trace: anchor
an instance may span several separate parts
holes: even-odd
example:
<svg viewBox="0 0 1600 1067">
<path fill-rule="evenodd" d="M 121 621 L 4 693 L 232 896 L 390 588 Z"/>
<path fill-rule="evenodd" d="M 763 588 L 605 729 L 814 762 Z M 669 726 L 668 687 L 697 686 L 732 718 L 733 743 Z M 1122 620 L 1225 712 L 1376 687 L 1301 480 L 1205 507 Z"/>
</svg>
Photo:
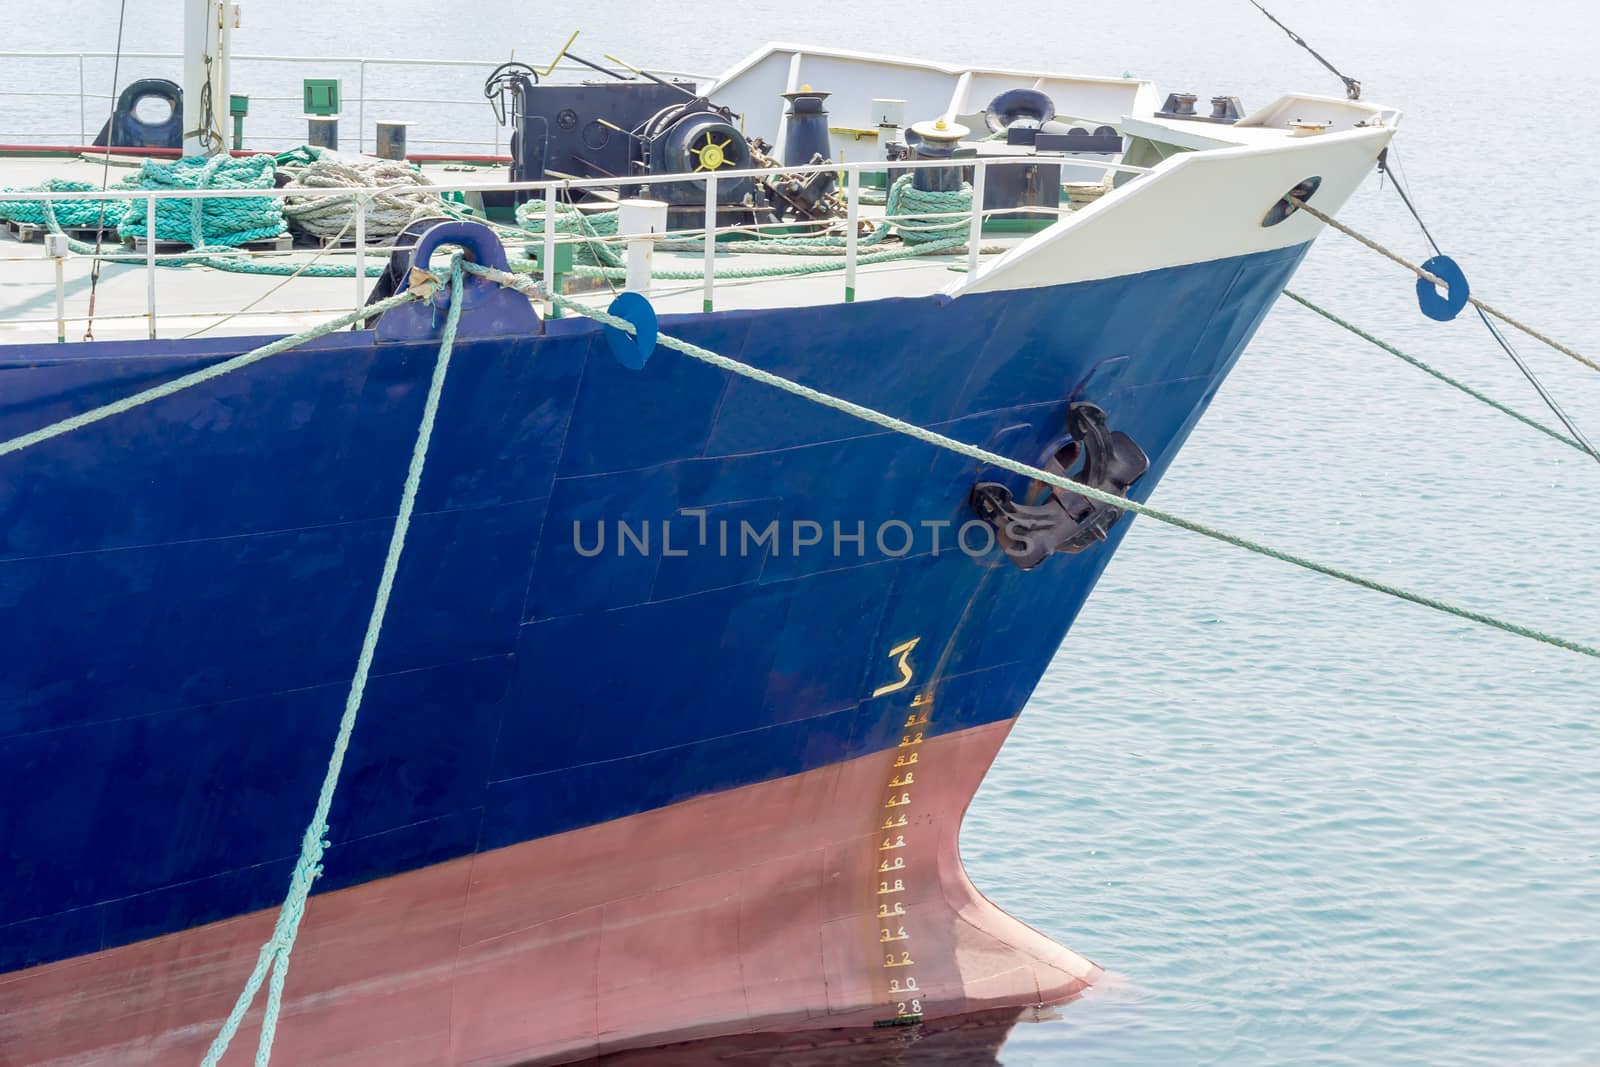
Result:
<svg viewBox="0 0 1600 1067">
<path fill-rule="evenodd" d="M 1034 568 L 1054 552 L 1079 553 L 1103 541 L 1126 510 L 1054 486 L 1041 504 L 1018 503 L 1009 487 L 997 482 L 979 481 L 971 490 L 971 503 L 977 514 L 995 528 L 998 542 L 1012 562 L 1025 571 Z M 1090 402 L 1076 402 L 1069 406 L 1067 418 L 1068 439 L 1056 442 L 1039 465 L 1043 470 L 1120 497 L 1149 469 L 1148 456 L 1125 432 L 1107 429 L 1105 411 Z M 1071 473 L 1081 458 L 1081 471 Z"/>
</svg>

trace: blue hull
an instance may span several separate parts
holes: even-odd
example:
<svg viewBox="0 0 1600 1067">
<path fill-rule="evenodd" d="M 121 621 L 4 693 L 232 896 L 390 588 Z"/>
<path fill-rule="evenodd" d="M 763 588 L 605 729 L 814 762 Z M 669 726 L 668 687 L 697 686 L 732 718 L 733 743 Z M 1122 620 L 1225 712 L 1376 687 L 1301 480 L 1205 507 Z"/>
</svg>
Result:
<svg viewBox="0 0 1600 1067">
<path fill-rule="evenodd" d="M 899 677 L 889 650 L 917 637 L 918 685 L 938 687 L 937 734 L 1010 718 L 1019 713 L 1120 538 L 1022 572 L 995 550 L 975 560 L 952 544 L 980 471 L 970 462 L 661 350 L 641 372 L 620 367 L 591 322 L 562 319 L 532 337 L 464 339 L 457 348 L 405 557 L 333 814 L 325 891 L 861 756 L 897 743 L 899 722 L 870 694 Z M 277 904 L 313 804 L 372 600 L 437 344 L 338 335 L 0 462 L 0 814 L 0 973 L 169 933 Z M 1033 463 L 1060 432 L 1069 399 L 1092 400 L 1151 456 L 1134 497 L 1149 494 L 1303 254 L 1305 247 L 1055 288 L 663 319 L 663 330 L 808 384 Z M 254 346 L 229 340 L 13 349 L 0 354 L 0 439 L 12 436 Z M 914 552 L 874 542 L 889 519 L 915 529 Z M 617 540 L 617 519 L 651 532 L 648 552 Z M 795 522 L 818 524 L 823 543 L 795 548 Z M 776 520 L 778 544 L 749 544 Z M 939 553 L 924 523 L 947 523 Z"/>
</svg>

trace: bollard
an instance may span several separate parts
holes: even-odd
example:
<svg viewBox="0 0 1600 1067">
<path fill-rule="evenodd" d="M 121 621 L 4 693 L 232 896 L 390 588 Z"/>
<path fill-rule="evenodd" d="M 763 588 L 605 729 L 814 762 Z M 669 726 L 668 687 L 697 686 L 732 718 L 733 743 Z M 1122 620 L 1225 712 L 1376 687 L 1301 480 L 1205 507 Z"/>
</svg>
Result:
<svg viewBox="0 0 1600 1067">
<path fill-rule="evenodd" d="M 961 139 L 967 137 L 970 131 L 964 126 L 941 119 L 930 122 L 917 122 L 910 128 L 919 139 L 914 151 L 915 159 L 951 159 Z M 948 191 L 960 189 L 962 182 L 961 166 L 921 168 L 912 171 L 914 187 L 922 191 Z"/>
<path fill-rule="evenodd" d="M 668 204 L 662 201 L 636 198 L 619 201 L 618 206 L 618 233 L 628 238 L 627 245 L 626 289 L 648 295 L 652 279 L 654 242 L 667 230 Z"/>
<path fill-rule="evenodd" d="M 824 105 L 829 93 L 804 86 L 800 90 L 781 94 L 789 103 L 789 109 L 783 117 L 784 129 L 782 161 L 787 166 L 801 166 L 811 163 L 817 155 L 826 161 L 832 154 L 827 112 Z"/>
<path fill-rule="evenodd" d="M 406 160 L 407 150 L 407 127 L 414 124 L 410 121 L 388 120 L 377 120 L 376 155 L 380 158 L 402 161 Z"/>
<path fill-rule="evenodd" d="M 338 149 L 338 115 L 318 115 L 308 114 L 304 117 L 308 120 L 308 145 L 333 150 Z"/>
</svg>

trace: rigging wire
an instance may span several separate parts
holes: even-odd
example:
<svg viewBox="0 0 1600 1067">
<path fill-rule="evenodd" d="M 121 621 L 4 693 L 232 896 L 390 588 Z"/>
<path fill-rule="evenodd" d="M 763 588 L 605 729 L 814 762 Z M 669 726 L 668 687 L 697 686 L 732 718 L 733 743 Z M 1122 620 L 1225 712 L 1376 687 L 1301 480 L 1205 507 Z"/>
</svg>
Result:
<svg viewBox="0 0 1600 1067">
<path fill-rule="evenodd" d="M 98 282 L 104 261 L 101 257 L 105 229 L 106 201 L 101 199 L 97 223 L 93 262 L 91 268 L 89 297 L 84 341 L 94 341 L 93 326 Z M 126 0 L 121 0 L 114 57 L 111 96 L 114 105 L 117 95 L 120 78 L 120 61 L 122 52 L 126 11 Z M 112 152 L 113 130 L 109 122 L 106 131 L 106 149 L 103 163 L 101 192 L 105 193 L 109 184 L 109 171 Z"/>
<path fill-rule="evenodd" d="M 1361 82 L 1343 74 L 1330 62 L 1315 50 L 1301 37 L 1291 30 L 1268 11 L 1256 0 L 1248 0 L 1267 18 L 1285 32 L 1292 41 L 1304 49 L 1324 67 L 1342 81 L 1345 87 L 1347 98 L 1353 100 L 1360 100 Z"/>
<path fill-rule="evenodd" d="M 1600 463 L 1600 453 L 1579 428 L 1503 333 L 1476 303 L 1473 308 L 1489 333 L 1567 430 L 1591 457 Z M 1394 165 L 1390 166 L 1390 156 L 1393 146 L 1388 146 L 1378 157 L 1379 174 L 1388 172 L 1393 186 L 1436 256 L 1444 254 L 1421 216 L 1406 188 L 1406 184 L 1398 172 L 1398 153 Z"/>
</svg>

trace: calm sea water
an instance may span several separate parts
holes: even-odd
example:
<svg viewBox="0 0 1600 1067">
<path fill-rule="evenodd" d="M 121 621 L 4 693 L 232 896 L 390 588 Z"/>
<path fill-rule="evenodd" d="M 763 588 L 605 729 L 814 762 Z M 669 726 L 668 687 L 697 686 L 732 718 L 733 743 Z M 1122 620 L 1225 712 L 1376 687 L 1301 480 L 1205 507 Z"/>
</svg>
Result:
<svg viewBox="0 0 1600 1067">
<path fill-rule="evenodd" d="M 1132 530 L 973 805 L 962 840 L 972 879 L 1002 906 L 1106 966 L 1115 978 L 1084 1000 L 1010 1031 L 997 1060 L 1020 1064 L 1586 1064 L 1600 1061 L 1600 664 L 1443 617 L 1140 520 Z M 1600 640 L 1596 562 L 1600 465 L 1485 409 L 1286 302 L 1273 313 L 1155 497 L 1159 506 L 1583 640 Z M 1422 212 L 1481 293 L 1589 352 L 1600 351 L 1599 148 L 1592 112 L 1600 93 L 1600 14 L 1587 2 L 1275 2 L 1275 12 L 1366 87 L 1366 96 L 1406 110 L 1398 152 Z M 578 8 L 460 0 L 443 9 L 283 0 L 247 5 L 239 52 L 476 58 L 548 56 L 574 27 L 589 47 L 662 66 L 717 70 L 769 37 L 992 64 L 1151 76 L 1163 87 L 1238 94 L 1253 106 L 1290 87 L 1337 93 L 1339 85 L 1244 2 L 990 7 L 938 0 L 862 13 L 761 0 L 675 4 L 592 0 Z M 1293 288 L 1533 414 L 1539 401 L 1472 318 L 1436 325 L 1417 313 L 1409 277 L 1335 234 L 1311 253 Z M 115 0 L 82 0 L 68 34 L 45 6 L 11 13 L 6 49 L 111 48 Z M 1346 220 L 1417 259 L 1427 250 L 1393 193 L 1373 178 L 1345 210 Z M 1600 379 L 1528 341 L 1521 349 L 1590 434 L 1600 439 Z M 128 50 L 172 50 L 181 40 L 175 4 L 129 0 Z M 933 1041 L 854 1054 L 861 1063 L 932 1061 L 943 1045 Z M 420 96 L 461 96 L 475 86 L 443 75 Z M 954 1044 L 949 1062 L 991 1062 L 980 1041 Z M 243 92 L 291 91 L 257 66 Z M 43 77 L 38 66 L 0 72 L 0 85 Z M 445 125 L 462 111 L 412 114 Z"/>
</svg>

